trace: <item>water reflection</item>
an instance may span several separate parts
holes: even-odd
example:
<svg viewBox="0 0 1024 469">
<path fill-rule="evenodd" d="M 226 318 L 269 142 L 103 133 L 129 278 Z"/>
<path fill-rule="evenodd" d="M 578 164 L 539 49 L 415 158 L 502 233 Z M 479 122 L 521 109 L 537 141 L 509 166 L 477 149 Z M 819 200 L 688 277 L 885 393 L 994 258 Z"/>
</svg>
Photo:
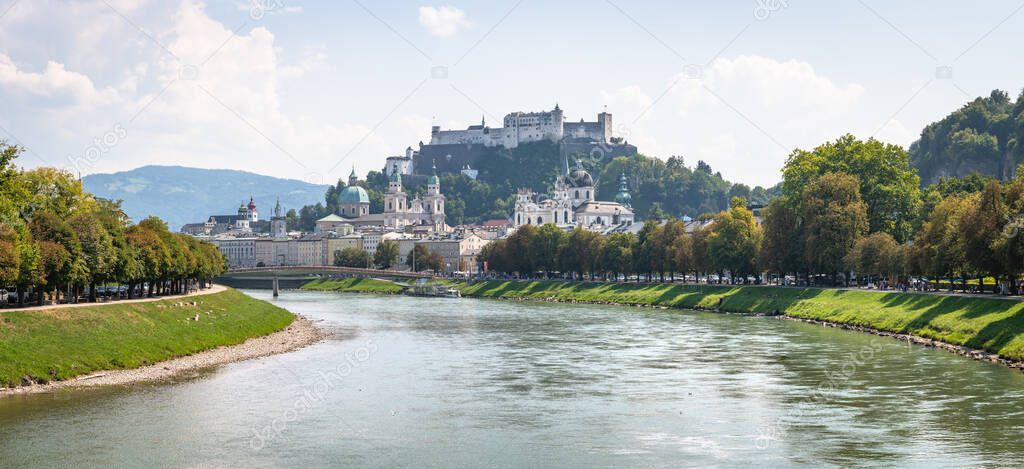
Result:
<svg viewBox="0 0 1024 469">
<path fill-rule="evenodd" d="M 171 384 L 74 392 L 0 400 L 0 466 L 61 465 L 71 455 L 83 455 L 86 465 L 346 466 L 643 467 L 752 464 L 1013 465 L 1022 459 L 1024 377 L 1019 372 L 883 338 L 794 322 L 689 312 L 594 306 L 300 293 L 284 293 L 280 305 L 318 320 L 335 333 L 331 341 L 293 353 L 237 364 Z"/>
</svg>

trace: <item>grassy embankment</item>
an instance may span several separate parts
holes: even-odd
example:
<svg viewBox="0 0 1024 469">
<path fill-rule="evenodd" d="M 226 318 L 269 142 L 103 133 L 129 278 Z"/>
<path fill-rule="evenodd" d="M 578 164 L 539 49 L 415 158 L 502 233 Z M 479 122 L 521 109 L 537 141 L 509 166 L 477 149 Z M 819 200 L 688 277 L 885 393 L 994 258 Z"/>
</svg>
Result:
<svg viewBox="0 0 1024 469">
<path fill-rule="evenodd" d="M 318 279 L 305 284 L 301 288 L 305 290 L 331 291 L 342 292 L 367 293 L 390 294 L 398 293 L 404 290 L 402 286 L 393 282 L 378 279 L 366 278 L 345 278 L 343 279 Z"/>
<path fill-rule="evenodd" d="M 112 304 L 30 311 L 0 311 L 0 387 L 67 379 L 99 370 L 135 368 L 221 346 L 239 344 L 250 338 L 269 334 L 289 326 L 295 317 L 285 310 L 230 289 L 219 293 L 151 302 Z"/>
<path fill-rule="evenodd" d="M 917 336 L 988 351 L 1010 360 L 1024 361 L 1024 302 L 989 298 L 808 288 L 707 286 L 651 284 L 615 284 L 568 282 L 491 281 L 457 285 L 465 296 L 611 303 L 707 309 L 718 307 L 723 311 L 747 313 L 772 313 L 777 311 L 793 317 L 840 323 Z"/>
</svg>

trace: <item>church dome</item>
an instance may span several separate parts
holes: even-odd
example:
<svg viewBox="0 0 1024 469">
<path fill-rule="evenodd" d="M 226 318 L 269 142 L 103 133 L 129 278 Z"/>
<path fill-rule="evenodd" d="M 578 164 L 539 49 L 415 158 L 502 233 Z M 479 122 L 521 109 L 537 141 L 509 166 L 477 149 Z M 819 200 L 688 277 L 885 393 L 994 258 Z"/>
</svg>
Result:
<svg viewBox="0 0 1024 469">
<path fill-rule="evenodd" d="M 366 190 L 358 186 L 348 186 L 341 191 L 339 198 L 340 203 L 345 204 L 349 204 L 364 203 L 369 204 L 369 198 Z"/>
<path fill-rule="evenodd" d="M 563 180 L 567 186 L 576 188 L 583 187 L 592 187 L 594 183 L 592 176 L 585 170 L 580 167 L 577 167 L 564 176 Z"/>
</svg>

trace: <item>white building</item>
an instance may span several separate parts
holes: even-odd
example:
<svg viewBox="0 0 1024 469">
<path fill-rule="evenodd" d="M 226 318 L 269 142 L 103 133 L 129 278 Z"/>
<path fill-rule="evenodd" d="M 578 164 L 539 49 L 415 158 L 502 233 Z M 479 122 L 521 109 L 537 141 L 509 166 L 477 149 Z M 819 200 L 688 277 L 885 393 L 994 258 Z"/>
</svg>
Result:
<svg viewBox="0 0 1024 469">
<path fill-rule="evenodd" d="M 257 259 L 256 244 L 257 238 L 250 237 L 221 236 L 210 240 L 228 260 L 229 269 L 249 268 L 253 268 L 257 266 Z"/>
<path fill-rule="evenodd" d="M 521 189 L 517 192 L 512 224 L 517 228 L 524 225 L 542 225 L 550 223 L 566 228 L 578 226 L 594 231 L 604 231 L 616 226 L 632 224 L 636 219 L 630 206 L 631 198 L 628 192 L 627 182 L 624 173 L 620 178 L 620 191 L 615 201 L 596 201 L 596 186 L 591 175 L 584 169 L 578 160 L 577 166 L 556 179 L 549 197 L 540 196 L 529 190 Z"/>
<path fill-rule="evenodd" d="M 389 184 L 384 196 L 382 213 L 373 214 L 369 213 L 370 205 L 369 197 L 365 189 L 357 185 L 358 180 L 354 172 L 350 175 L 349 184 L 339 195 L 339 217 L 333 215 L 321 220 L 326 223 L 349 223 L 354 229 L 387 231 L 402 230 L 408 227 L 425 227 L 430 231 L 437 233 L 447 232 L 448 228 L 445 222 L 445 197 L 441 192 L 440 181 L 436 173 L 427 178 L 427 191 L 423 196 L 409 200 L 402 183 L 402 168 L 394 167 L 388 176 Z"/>
<path fill-rule="evenodd" d="M 557 104 L 552 111 L 532 112 L 515 112 L 507 114 L 502 121 L 503 127 L 494 128 L 488 127 L 484 118 L 479 125 L 473 125 L 464 130 L 441 130 L 439 126 L 432 126 L 430 145 L 451 144 L 479 144 L 490 147 L 501 146 L 505 148 L 516 148 L 519 144 L 546 140 L 559 141 L 564 138 L 575 139 L 585 139 L 596 142 L 610 143 L 612 136 L 612 115 L 606 112 L 599 113 L 597 122 L 588 122 L 568 123 L 564 122 L 564 113 Z"/>
</svg>

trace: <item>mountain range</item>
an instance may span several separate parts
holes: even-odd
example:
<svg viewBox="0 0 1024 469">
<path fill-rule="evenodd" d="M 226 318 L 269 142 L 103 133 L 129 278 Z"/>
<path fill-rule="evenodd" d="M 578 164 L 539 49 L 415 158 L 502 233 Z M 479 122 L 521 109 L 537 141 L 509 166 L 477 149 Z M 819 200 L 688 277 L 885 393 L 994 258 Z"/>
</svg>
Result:
<svg viewBox="0 0 1024 469">
<path fill-rule="evenodd" d="M 84 188 L 99 197 L 122 201 L 122 206 L 126 213 L 135 222 L 152 215 L 164 219 L 172 230 L 178 230 L 185 223 L 205 221 L 210 215 L 234 214 L 242 203 L 248 203 L 250 196 L 254 197 L 261 219 L 269 219 L 278 197 L 285 210 L 292 208 L 297 210 L 305 205 L 322 202 L 328 186 L 316 185 L 297 180 L 284 179 L 237 170 L 205 169 L 176 166 L 144 166 L 132 170 L 108 174 L 94 174 L 83 177 Z"/>
</svg>

